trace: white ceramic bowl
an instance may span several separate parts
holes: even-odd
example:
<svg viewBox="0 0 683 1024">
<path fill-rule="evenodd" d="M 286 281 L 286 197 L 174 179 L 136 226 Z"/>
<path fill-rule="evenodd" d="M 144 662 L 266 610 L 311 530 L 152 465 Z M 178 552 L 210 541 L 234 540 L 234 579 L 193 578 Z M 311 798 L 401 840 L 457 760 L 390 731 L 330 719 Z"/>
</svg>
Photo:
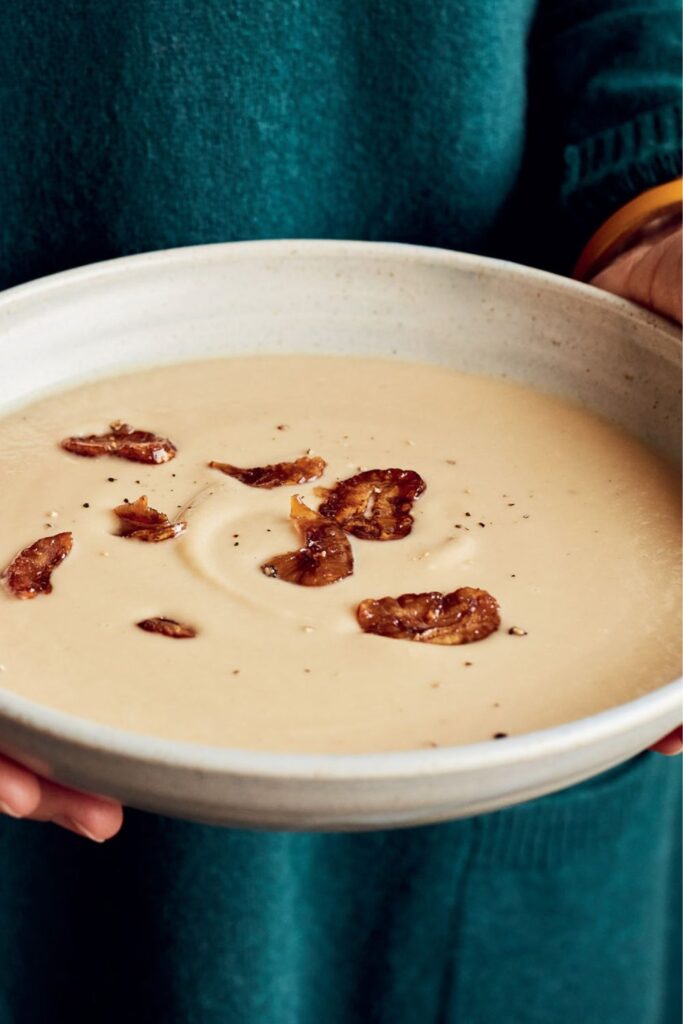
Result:
<svg viewBox="0 0 683 1024">
<path fill-rule="evenodd" d="M 527 268 L 451 252 L 398 245 L 307 241 L 280 241 L 198 247 L 126 258 L 58 275 L 6 292 L 0 300 L 0 413 L 50 390 L 141 365 L 236 353 L 294 351 L 397 355 L 472 371 L 515 378 L 543 390 L 576 398 L 677 459 L 679 454 L 679 344 L 676 330 L 657 318 L 594 289 Z M 208 822 L 294 829 L 357 829 L 426 823 L 495 809 L 570 785 L 624 761 L 664 735 L 681 721 L 681 681 L 617 708 L 559 727 L 497 742 L 393 754 L 329 756 L 277 755 L 164 741 L 109 728 L 41 706 L 0 690 L 0 748 L 44 774 L 69 784 L 118 797 L 130 805 Z"/>
</svg>

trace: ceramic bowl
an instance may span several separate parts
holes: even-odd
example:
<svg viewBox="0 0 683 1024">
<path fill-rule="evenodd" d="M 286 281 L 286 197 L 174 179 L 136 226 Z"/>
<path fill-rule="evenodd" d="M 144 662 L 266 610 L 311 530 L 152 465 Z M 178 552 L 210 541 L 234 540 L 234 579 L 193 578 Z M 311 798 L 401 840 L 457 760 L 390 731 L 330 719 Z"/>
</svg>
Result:
<svg viewBox="0 0 683 1024">
<path fill-rule="evenodd" d="M 513 378 L 543 390 L 574 398 L 618 423 L 672 458 L 679 458 L 679 344 L 676 330 L 650 314 L 591 288 L 524 267 L 451 252 L 400 245 L 307 241 L 279 241 L 198 247 L 125 258 L 61 274 L 8 291 L 0 299 L 0 413 L 54 389 L 139 366 L 209 356 L 259 352 L 318 352 L 396 355 L 474 372 Z M 425 823 L 493 810 L 571 785 L 630 758 L 675 727 L 681 721 L 681 684 L 678 680 L 630 703 L 562 726 L 497 742 L 389 754 L 329 756 L 281 755 L 172 742 L 117 730 L 38 705 L 0 689 L 0 748 L 44 774 L 70 785 L 115 796 L 132 806 L 207 822 L 291 829 L 362 829 Z"/>
</svg>

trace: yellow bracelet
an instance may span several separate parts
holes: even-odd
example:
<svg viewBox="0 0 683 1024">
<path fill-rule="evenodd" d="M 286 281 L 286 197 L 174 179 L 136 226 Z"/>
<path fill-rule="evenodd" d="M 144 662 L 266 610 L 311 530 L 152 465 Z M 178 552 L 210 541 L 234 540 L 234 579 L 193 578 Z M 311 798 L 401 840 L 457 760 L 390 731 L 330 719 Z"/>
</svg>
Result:
<svg viewBox="0 0 683 1024">
<path fill-rule="evenodd" d="M 589 280 L 602 269 L 620 252 L 624 249 L 630 238 L 638 233 L 653 218 L 663 218 L 680 214 L 683 197 L 683 178 L 675 180 L 648 190 L 638 196 L 615 212 L 593 235 L 581 253 L 573 271 L 573 278 L 583 281 Z"/>
</svg>

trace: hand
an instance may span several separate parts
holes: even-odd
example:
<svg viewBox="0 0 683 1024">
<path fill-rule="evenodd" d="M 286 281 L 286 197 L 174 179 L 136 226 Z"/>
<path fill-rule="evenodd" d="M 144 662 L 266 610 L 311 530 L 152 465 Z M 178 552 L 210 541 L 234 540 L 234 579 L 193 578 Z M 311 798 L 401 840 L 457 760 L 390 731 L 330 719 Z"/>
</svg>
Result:
<svg viewBox="0 0 683 1024">
<path fill-rule="evenodd" d="M 102 842 L 118 833 L 124 817 L 121 805 L 103 797 L 81 793 L 37 776 L 16 763 L 0 755 L 0 812 L 16 818 L 27 818 L 40 821 L 50 821 L 96 842 Z"/>
<path fill-rule="evenodd" d="M 644 239 L 635 246 L 617 257 L 590 282 L 596 286 L 640 304 L 680 324 L 683 318 L 682 253 L 683 234 L 681 225 L 669 226 L 658 233 Z"/>
<path fill-rule="evenodd" d="M 652 746 L 651 750 L 670 756 L 680 754 L 683 749 L 683 727 L 679 727 Z"/>
<path fill-rule="evenodd" d="M 683 238 L 681 225 L 676 225 L 644 240 L 633 248 L 623 253 L 591 280 L 594 285 L 638 303 L 680 324 L 683 318 L 682 248 Z M 677 728 L 650 749 L 666 755 L 680 754 L 683 749 L 683 728 Z"/>
</svg>

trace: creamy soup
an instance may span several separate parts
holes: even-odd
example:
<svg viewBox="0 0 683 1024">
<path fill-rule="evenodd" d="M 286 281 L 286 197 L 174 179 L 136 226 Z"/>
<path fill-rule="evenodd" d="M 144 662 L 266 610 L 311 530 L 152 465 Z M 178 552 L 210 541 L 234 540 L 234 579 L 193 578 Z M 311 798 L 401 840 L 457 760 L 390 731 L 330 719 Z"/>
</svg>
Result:
<svg viewBox="0 0 683 1024">
<path fill-rule="evenodd" d="M 557 725 L 633 699 L 673 679 L 679 671 L 679 477 L 673 469 L 639 442 L 578 406 L 511 383 L 409 363 L 353 358 L 268 356 L 205 361 L 148 370 L 48 397 L 0 421 L 0 469 L 3 503 L 0 568 L 36 538 L 71 530 L 74 549 L 52 575 L 53 592 L 20 601 L 3 587 L 0 596 L 0 685 L 45 705 L 135 732 L 210 744 L 289 752 L 373 752 L 466 743 Z M 260 565 L 300 543 L 288 511 L 294 493 L 317 510 L 316 489 L 364 470 L 391 467 L 419 472 L 427 487 L 413 505 L 413 531 L 400 541 L 351 540 L 355 562 L 353 575 L 325 587 L 302 587 L 264 574 Z M 365 634 L 355 618 L 360 600 L 453 589 L 483 587 L 500 602 L 501 628 L 485 640 L 460 646 L 440 646 Z M 171 438 L 179 454 L 159 466 L 69 454 L 58 446 L 65 436 L 103 432 L 113 419 Z M 306 454 L 322 455 L 328 466 L 320 481 L 265 490 L 250 487 L 207 466 L 211 459 L 253 468 Z M 184 534 L 161 544 L 121 538 L 113 507 L 145 494 L 154 508 L 188 523 Z M 143 631 L 135 623 L 161 615 L 195 627 L 195 638 L 179 640 Z"/>
</svg>

